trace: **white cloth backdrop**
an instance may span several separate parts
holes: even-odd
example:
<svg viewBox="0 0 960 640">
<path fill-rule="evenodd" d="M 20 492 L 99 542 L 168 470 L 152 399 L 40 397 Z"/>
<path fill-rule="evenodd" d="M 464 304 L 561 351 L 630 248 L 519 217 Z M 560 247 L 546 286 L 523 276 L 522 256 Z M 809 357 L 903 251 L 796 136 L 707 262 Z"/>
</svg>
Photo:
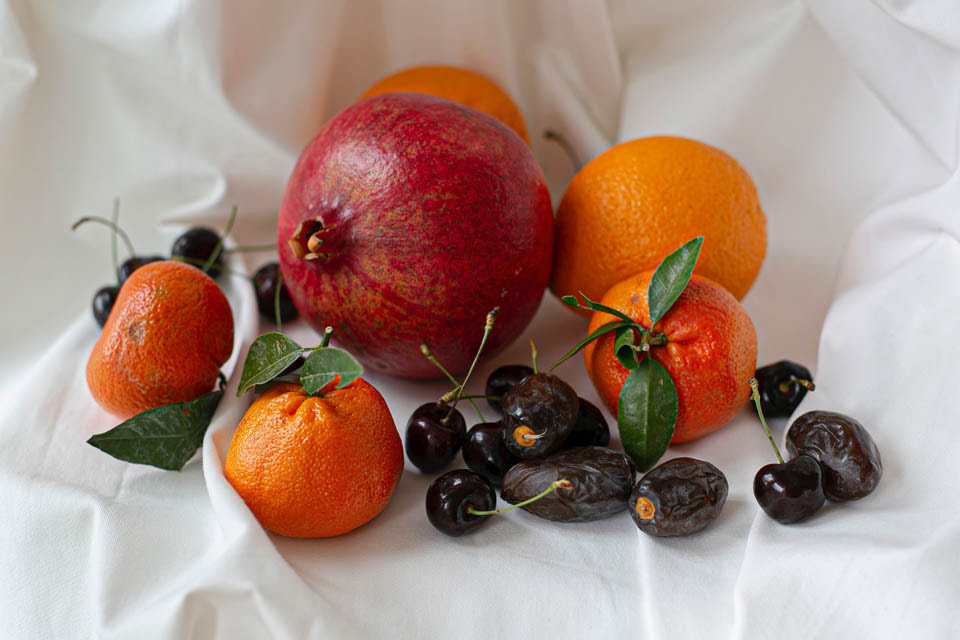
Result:
<svg viewBox="0 0 960 640">
<path fill-rule="evenodd" d="M 0 0 L 0 279 L 3 401 L 0 406 L 0 615 L 4 638 L 336 637 L 953 638 L 960 636 L 960 521 L 955 462 L 960 453 L 956 404 L 960 260 L 960 6 L 953 0 L 767 0 L 408 2 L 46 1 Z M 94 289 L 110 281 L 107 232 L 90 227 L 71 234 L 68 224 L 82 213 L 108 214 L 113 197 L 121 199 L 121 220 L 140 252 L 163 252 L 186 223 L 223 224 L 232 203 L 242 212 L 234 236 L 238 244 L 269 241 L 283 187 L 300 149 L 324 121 L 388 71 L 425 62 L 461 64 L 489 74 L 517 98 L 557 201 L 572 170 L 564 154 L 537 135 L 546 127 L 563 130 L 586 159 L 618 141 L 655 132 L 705 139 L 735 155 L 755 178 L 769 222 L 769 250 L 760 278 L 744 302 L 758 327 L 761 363 L 787 357 L 813 366 L 819 386 L 800 409 L 830 408 L 857 416 L 872 432 L 884 457 L 885 475 L 875 494 L 857 504 L 831 505 L 808 523 L 785 528 L 764 517 L 750 494 L 754 471 L 774 458 L 755 420 L 747 410 L 717 434 L 668 452 L 711 459 L 730 479 L 730 496 L 720 520 L 694 538 L 657 540 L 639 533 L 627 515 L 592 524 L 562 525 L 514 512 L 459 540 L 433 531 L 422 512 L 429 479 L 408 466 L 390 507 L 372 523 L 346 536 L 325 540 L 289 540 L 265 533 L 222 477 L 222 462 L 233 430 L 249 400 L 232 398 L 236 374 L 199 455 L 179 474 L 118 462 L 83 443 L 115 422 L 89 398 L 82 370 L 98 331 L 87 308 Z M 533 325 L 507 353 L 480 368 L 479 381 L 497 364 L 526 360 L 526 337 L 535 337 L 547 361 L 584 333 L 584 323 L 547 295 Z M 401 429 L 413 407 L 438 395 L 445 386 L 373 376 Z M 230 374 L 260 327 L 248 284 L 228 277 L 226 285 L 238 326 Z M 577 359 L 561 371 L 587 398 L 597 399 Z M 237 258 L 235 268 L 251 271 L 270 255 Z M 309 327 L 292 325 L 291 334 L 309 341 Z M 779 439 L 787 421 L 773 424 Z"/>
</svg>

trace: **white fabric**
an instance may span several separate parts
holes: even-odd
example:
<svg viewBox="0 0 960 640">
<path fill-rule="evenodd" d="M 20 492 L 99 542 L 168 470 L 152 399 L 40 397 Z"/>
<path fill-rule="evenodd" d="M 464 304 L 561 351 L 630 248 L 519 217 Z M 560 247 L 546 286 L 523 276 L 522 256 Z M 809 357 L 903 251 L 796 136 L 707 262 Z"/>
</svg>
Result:
<svg viewBox="0 0 960 640">
<path fill-rule="evenodd" d="M 0 0 L 0 240 L 4 401 L 0 405 L 0 618 L 5 638 L 601 637 L 698 638 L 960 637 L 960 521 L 955 462 L 960 452 L 955 395 L 960 264 L 960 6 L 953 0 L 612 1 L 247 3 L 194 0 L 35 2 Z M 107 232 L 90 226 L 71 234 L 68 224 L 82 213 L 107 214 L 113 197 L 121 198 L 121 220 L 140 252 L 164 252 L 183 224 L 223 224 L 231 203 L 242 212 L 233 238 L 240 244 L 269 241 L 285 180 L 300 149 L 323 122 L 386 72 L 427 61 L 466 65 L 495 77 L 520 103 L 556 200 L 572 172 L 567 157 L 537 134 L 547 127 L 565 132 L 585 159 L 616 142 L 651 133 L 682 133 L 732 152 L 754 176 L 768 217 L 769 252 L 759 279 L 744 303 L 758 327 L 761 363 L 785 357 L 814 365 L 818 386 L 799 409 L 827 408 L 855 415 L 870 429 L 882 453 L 886 473 L 876 493 L 858 503 L 830 506 L 805 524 L 783 527 L 763 516 L 750 493 L 754 472 L 774 456 L 749 410 L 716 434 L 668 453 L 708 458 L 728 475 L 731 495 L 719 520 L 696 537 L 660 540 L 640 534 L 626 514 L 593 524 L 563 525 L 512 511 L 467 538 L 449 539 L 429 527 L 422 501 L 430 479 L 408 466 L 392 503 L 378 519 L 351 534 L 328 540 L 292 540 L 264 533 L 222 476 L 222 461 L 232 433 L 249 400 L 233 398 L 235 374 L 200 454 L 180 474 L 118 462 L 83 442 L 116 422 L 91 401 L 82 372 L 97 332 L 88 308 L 93 290 L 110 281 Z M 583 335 L 585 325 L 548 294 L 531 328 L 505 354 L 479 368 L 477 387 L 495 365 L 527 360 L 526 338 L 534 337 L 546 362 Z M 401 430 L 411 410 L 446 387 L 372 375 Z M 248 284 L 225 278 L 238 329 L 229 375 L 260 329 Z M 560 371 L 586 398 L 597 400 L 577 359 Z M 233 267 L 251 272 L 268 254 L 235 259 Z M 291 336 L 310 342 L 313 332 L 301 323 L 290 327 Z M 787 421 L 773 422 L 779 439 Z"/>
</svg>

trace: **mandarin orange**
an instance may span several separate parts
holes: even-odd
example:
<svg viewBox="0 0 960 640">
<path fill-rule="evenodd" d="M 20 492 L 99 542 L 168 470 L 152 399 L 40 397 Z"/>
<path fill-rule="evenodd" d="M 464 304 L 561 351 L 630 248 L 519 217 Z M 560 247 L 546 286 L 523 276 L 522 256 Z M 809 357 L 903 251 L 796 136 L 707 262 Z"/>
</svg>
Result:
<svg viewBox="0 0 960 640">
<path fill-rule="evenodd" d="M 234 433 L 225 461 L 225 476 L 264 528 L 279 534 L 291 537 L 330 537 L 348 532 L 371 520 L 386 507 L 401 477 L 404 462 L 402 444 L 390 412 L 378 391 L 362 378 L 343 387 L 315 396 L 307 396 L 300 384 L 276 383 L 251 404 Z"/>
<path fill-rule="evenodd" d="M 666 345 L 651 347 L 650 353 L 669 373 L 677 390 L 678 414 L 672 442 L 681 443 L 701 437 L 728 423 L 744 405 L 750 393 L 748 379 L 754 375 L 757 355 L 757 338 L 754 326 L 748 314 L 733 296 L 721 286 L 701 276 L 693 275 L 685 289 L 670 309 L 654 328 L 654 333 L 662 333 L 667 341 Z M 618 362 L 613 350 L 615 334 L 611 332 L 588 344 L 584 352 L 587 373 L 605 404 L 616 414 L 620 391 L 630 372 Z M 646 328 L 650 328 L 647 292 L 653 271 L 649 270 L 628 278 L 610 288 L 599 302 L 622 312 Z M 617 318 L 605 313 L 594 312 L 587 333 Z"/>
<path fill-rule="evenodd" d="M 228 360 L 233 348 L 233 317 L 228 301 L 215 281 L 195 266 L 173 261 L 160 261 L 145 265 L 132 273 L 122 286 L 112 310 L 87 362 L 86 377 L 91 394 L 102 407 L 119 418 L 125 419 L 152 408 L 172 403 L 191 401 L 212 390 L 217 381 L 221 366 Z"/>
</svg>

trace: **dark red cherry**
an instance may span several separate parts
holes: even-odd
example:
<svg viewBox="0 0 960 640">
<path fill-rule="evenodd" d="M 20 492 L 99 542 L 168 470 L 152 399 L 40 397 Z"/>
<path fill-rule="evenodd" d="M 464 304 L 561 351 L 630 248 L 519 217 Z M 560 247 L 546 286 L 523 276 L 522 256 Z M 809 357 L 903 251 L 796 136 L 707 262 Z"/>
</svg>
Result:
<svg viewBox="0 0 960 640">
<path fill-rule="evenodd" d="M 101 328 L 105 325 L 117 297 L 119 290 L 117 286 L 108 285 L 101 288 L 95 293 L 92 302 L 92 310 L 95 320 Z"/>
<path fill-rule="evenodd" d="M 761 406 L 766 417 L 788 417 L 792 414 L 806 394 L 808 390 L 813 388 L 813 380 L 809 370 L 802 365 L 788 360 L 783 360 L 778 362 L 758 368 L 755 375 L 758 382 Z"/>
<path fill-rule="evenodd" d="M 279 282 L 279 266 L 277 262 L 270 262 L 260 267 L 253 276 L 253 285 L 256 293 L 258 309 L 261 315 L 271 321 L 276 321 L 275 302 L 278 283 L 280 287 L 279 298 L 279 313 L 281 322 L 289 322 L 297 318 L 298 312 L 285 285 Z"/>
<path fill-rule="evenodd" d="M 466 432 L 466 425 L 463 415 L 455 408 L 431 402 L 419 406 L 412 414 L 406 426 L 405 449 L 408 459 L 423 473 L 433 473 L 444 469 L 453 459 L 461 448 Z"/>
<path fill-rule="evenodd" d="M 187 258 L 188 263 L 201 268 L 209 258 L 220 241 L 220 235 L 215 231 L 205 227 L 194 227 L 181 234 L 173 243 L 171 253 L 173 257 Z M 223 254 L 221 250 L 207 274 L 216 279 L 223 270 Z"/>
<path fill-rule="evenodd" d="M 120 266 L 120 278 L 121 282 L 125 282 L 134 271 L 147 264 L 165 260 L 164 256 L 156 255 L 151 256 L 134 256 L 127 259 Z"/>
<path fill-rule="evenodd" d="M 822 485 L 822 474 L 820 466 L 811 456 L 801 455 L 787 462 L 764 465 L 755 475 L 753 487 L 755 498 L 767 515 L 780 523 L 791 524 L 807 519 L 818 511 L 824 503 L 825 497 Z"/>
<path fill-rule="evenodd" d="M 567 448 L 583 446 L 599 446 L 604 447 L 608 446 L 610 439 L 610 431 L 605 417 L 600 409 L 580 396 L 578 400 L 579 408 L 577 419 L 570 433 L 564 443 L 562 448 Z"/>
<path fill-rule="evenodd" d="M 474 425 L 467 434 L 462 447 L 462 453 L 464 461 L 470 469 L 482 475 L 494 485 L 500 485 L 506 472 L 521 460 L 509 451 L 503 441 L 501 433 L 502 423 L 498 421 Z"/>
<path fill-rule="evenodd" d="M 495 509 L 496 495 L 493 485 L 479 473 L 464 469 L 456 469 L 448 472 L 440 476 L 432 482 L 426 494 L 425 505 L 427 516 L 432 525 L 444 534 L 451 536 L 461 536 L 474 530 L 491 516 L 470 514 L 471 509 L 478 511 L 489 511 Z"/>
<path fill-rule="evenodd" d="M 524 378 L 535 373 L 531 367 L 524 365 L 504 365 L 494 370 L 488 377 L 485 388 L 485 392 L 489 406 L 497 411 L 502 413 L 503 398 L 512 388 Z"/>
</svg>

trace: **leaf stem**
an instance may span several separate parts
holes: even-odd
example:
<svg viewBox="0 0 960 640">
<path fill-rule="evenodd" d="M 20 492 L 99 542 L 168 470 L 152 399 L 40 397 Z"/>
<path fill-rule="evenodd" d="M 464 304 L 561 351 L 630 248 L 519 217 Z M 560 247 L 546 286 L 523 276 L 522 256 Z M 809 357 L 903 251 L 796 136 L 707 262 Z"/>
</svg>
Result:
<svg viewBox="0 0 960 640">
<path fill-rule="evenodd" d="M 499 307 L 494 307 L 487 315 L 480 344 L 462 383 L 459 385 L 459 389 L 450 407 L 450 411 L 444 419 L 444 424 L 449 417 L 456 406 L 468 381 L 472 374 L 483 350 L 487 340 L 494 326 L 496 317 L 499 311 Z M 482 413 L 477 408 L 477 411 L 483 421 Z"/>
<path fill-rule="evenodd" d="M 755 377 L 751 377 L 748 381 L 752 390 L 751 395 L 755 403 L 759 417 L 770 443 L 774 450 L 779 462 L 783 465 L 784 461 L 765 420 L 761 406 L 757 379 Z"/>
<path fill-rule="evenodd" d="M 478 516 L 492 515 L 505 512 L 517 508 L 523 507 L 544 497 L 558 488 L 564 488 L 569 489 L 574 486 L 569 480 L 563 479 L 559 479 L 551 483 L 549 487 L 540 493 L 533 497 L 518 503 L 509 506 L 494 510 L 486 511 L 477 511 L 472 505 L 468 505 L 467 509 L 467 513 Z"/>
<path fill-rule="evenodd" d="M 223 233 L 220 237 L 213 251 L 202 268 L 202 269 L 206 274 L 219 256 L 223 248 L 224 240 L 229 234 L 236 219 L 238 207 L 235 204 L 232 208 L 228 221 Z"/>
<path fill-rule="evenodd" d="M 333 327 L 328 325 L 325 328 L 319 344 L 317 348 L 324 348 L 328 346 L 333 331 Z"/>
</svg>

